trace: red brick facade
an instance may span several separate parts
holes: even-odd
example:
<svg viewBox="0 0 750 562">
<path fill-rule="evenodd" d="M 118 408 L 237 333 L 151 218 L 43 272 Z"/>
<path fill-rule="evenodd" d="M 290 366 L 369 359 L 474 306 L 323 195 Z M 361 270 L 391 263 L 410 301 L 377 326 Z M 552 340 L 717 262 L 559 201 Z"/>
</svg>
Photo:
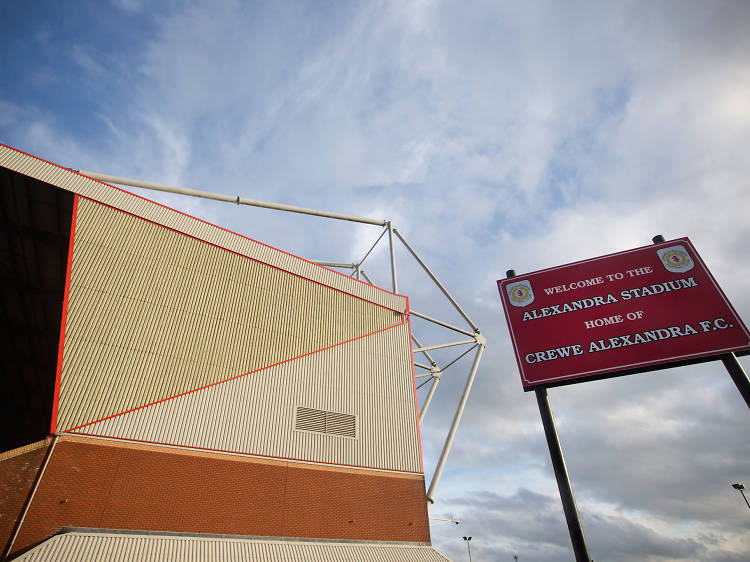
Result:
<svg viewBox="0 0 750 562">
<path fill-rule="evenodd" d="M 58 531 L 62 526 L 267 536 L 430 542 L 423 476 L 265 460 L 152 446 L 64 436 L 58 441 L 13 549 L 17 552 L 29 548 Z"/>
<path fill-rule="evenodd" d="M 0 458 L 0 547 L 4 553 L 17 520 L 21 513 L 45 456 L 48 446 L 49 440 L 3 454 Z"/>
</svg>

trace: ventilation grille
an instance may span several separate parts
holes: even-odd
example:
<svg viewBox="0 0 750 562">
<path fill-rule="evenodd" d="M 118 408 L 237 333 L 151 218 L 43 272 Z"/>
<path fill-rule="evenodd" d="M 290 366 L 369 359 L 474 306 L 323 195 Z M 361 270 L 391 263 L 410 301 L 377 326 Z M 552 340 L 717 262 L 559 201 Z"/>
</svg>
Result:
<svg viewBox="0 0 750 562">
<path fill-rule="evenodd" d="M 352 438 L 356 438 L 356 416 L 348 414 L 326 411 L 297 406 L 295 422 L 295 430 L 309 431 Z"/>
</svg>

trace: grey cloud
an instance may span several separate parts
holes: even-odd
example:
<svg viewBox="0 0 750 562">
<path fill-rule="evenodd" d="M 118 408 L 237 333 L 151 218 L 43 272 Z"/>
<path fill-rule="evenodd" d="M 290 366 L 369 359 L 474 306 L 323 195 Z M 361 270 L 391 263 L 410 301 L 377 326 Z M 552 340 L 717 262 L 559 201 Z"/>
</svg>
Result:
<svg viewBox="0 0 750 562">
<path fill-rule="evenodd" d="M 461 533 L 473 535 L 472 546 L 480 559 L 503 560 L 510 553 L 519 553 L 519 559 L 537 561 L 572 557 L 569 551 L 569 539 L 558 499 L 520 488 L 515 494 L 508 496 L 474 493 L 470 497 L 454 498 L 448 500 L 463 516 Z M 595 560 L 627 561 L 632 560 L 711 560 L 713 556 L 732 556 L 731 552 L 723 549 L 716 540 L 704 535 L 693 539 L 678 539 L 670 538 L 647 526 L 617 514 L 604 515 L 583 511 L 582 518 L 587 534 L 590 551 Z M 450 545 L 448 536 L 460 534 L 457 529 L 440 527 L 440 539 Z M 509 537 L 504 541 L 499 541 L 498 536 Z"/>
</svg>

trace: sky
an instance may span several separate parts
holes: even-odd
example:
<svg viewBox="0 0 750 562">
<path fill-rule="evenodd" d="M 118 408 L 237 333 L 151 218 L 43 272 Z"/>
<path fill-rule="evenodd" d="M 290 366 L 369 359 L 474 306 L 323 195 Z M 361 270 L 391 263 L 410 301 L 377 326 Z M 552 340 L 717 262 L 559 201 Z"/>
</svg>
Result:
<svg viewBox="0 0 750 562">
<path fill-rule="evenodd" d="M 574 560 L 534 394 L 523 392 L 495 282 L 511 267 L 519 274 L 649 244 L 653 235 L 689 236 L 740 315 L 750 321 L 750 3 L 739 1 L 581 2 L 413 1 L 333 2 L 146 1 L 130 0 L 58 2 L 0 2 L 0 141 L 67 167 L 392 221 L 487 337 L 487 347 L 430 514 L 434 546 L 455 560 L 468 559 L 462 535 L 471 535 L 472 560 L 539 562 Z M 599 561 L 745 561 L 750 559 L 750 511 L 730 483 L 750 483 L 750 412 L 720 361 L 550 389 L 549 395 L 591 555 Z M 380 235 L 379 228 L 150 192 L 138 193 L 309 259 L 358 262 Z M 429 483 L 471 363 L 470 354 L 445 372 L 421 428 L 426 478 Z M 396 247 L 399 292 L 409 295 L 412 308 L 456 325 L 466 325 L 402 247 Z M 376 283 L 389 288 L 387 245 L 380 243 L 363 266 Z M 414 334 L 425 341 L 451 342 L 456 335 L 413 318 Z M 460 349 L 435 351 L 438 364 L 448 364 Z M 459 518 L 459 526 L 437 520 Z"/>
</svg>

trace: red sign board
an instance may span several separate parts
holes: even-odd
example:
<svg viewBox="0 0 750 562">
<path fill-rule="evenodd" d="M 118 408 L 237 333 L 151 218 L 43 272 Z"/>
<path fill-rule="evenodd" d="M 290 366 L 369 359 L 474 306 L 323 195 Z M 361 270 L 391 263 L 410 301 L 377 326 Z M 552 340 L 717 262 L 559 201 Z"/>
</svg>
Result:
<svg viewBox="0 0 750 562">
<path fill-rule="evenodd" d="M 524 388 L 564 384 L 592 378 L 663 368 L 677 363 L 696 362 L 725 353 L 750 353 L 750 333 L 734 310 L 688 239 L 681 238 L 657 244 L 552 268 L 498 281 L 499 288 Z"/>
</svg>

